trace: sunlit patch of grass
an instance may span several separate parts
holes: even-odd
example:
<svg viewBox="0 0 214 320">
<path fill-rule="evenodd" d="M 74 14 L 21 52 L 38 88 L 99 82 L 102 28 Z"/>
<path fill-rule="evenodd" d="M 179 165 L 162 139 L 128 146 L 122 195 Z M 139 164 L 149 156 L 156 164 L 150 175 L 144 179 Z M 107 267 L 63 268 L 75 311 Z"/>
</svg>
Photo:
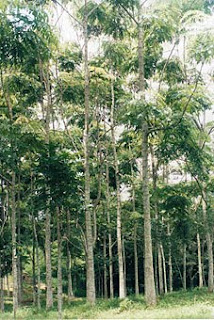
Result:
<svg viewBox="0 0 214 320">
<path fill-rule="evenodd" d="M 98 299 L 96 304 L 92 306 L 87 303 L 85 299 L 75 299 L 70 302 L 65 302 L 63 306 L 63 318 L 66 319 L 177 319 L 182 319 L 186 318 L 193 319 L 207 319 L 214 318 L 214 295 L 207 292 L 206 288 L 200 290 L 196 289 L 189 291 L 180 291 L 166 294 L 164 297 L 158 297 L 158 306 L 148 308 L 145 303 L 144 297 L 140 294 L 138 297 L 132 296 L 123 300 L 116 299 L 110 299 L 106 300 L 102 299 Z M 56 301 L 53 309 L 48 312 L 45 309 L 45 305 L 43 300 L 43 306 L 39 313 L 37 309 L 29 306 L 24 306 L 18 310 L 17 319 L 33 320 L 46 319 L 57 319 L 57 306 Z M 0 315 L 0 320 L 8 320 L 13 319 L 11 300 L 7 300 L 6 303 L 6 312 Z"/>
</svg>

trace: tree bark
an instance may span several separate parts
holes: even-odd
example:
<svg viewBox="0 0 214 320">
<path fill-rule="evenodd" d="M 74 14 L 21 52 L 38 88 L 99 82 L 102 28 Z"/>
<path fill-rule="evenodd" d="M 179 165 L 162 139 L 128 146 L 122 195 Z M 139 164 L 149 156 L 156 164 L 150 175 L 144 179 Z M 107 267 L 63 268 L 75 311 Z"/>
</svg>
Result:
<svg viewBox="0 0 214 320">
<path fill-rule="evenodd" d="M 159 291 L 160 295 L 163 295 L 164 291 L 163 280 L 163 273 L 162 262 L 161 249 L 161 245 L 159 242 L 158 247 L 158 267 L 159 283 Z"/>
<path fill-rule="evenodd" d="M 33 284 L 33 303 L 34 307 L 36 306 L 37 294 L 36 289 L 37 291 L 36 284 L 36 274 L 35 259 L 35 237 L 33 240 L 33 247 L 32 262 L 32 278 L 33 282 L 32 280 Z"/>
<path fill-rule="evenodd" d="M 164 252 L 163 246 L 164 245 L 160 244 L 161 253 L 163 262 L 163 269 L 164 285 L 164 292 L 166 293 L 168 292 L 167 283 L 167 277 L 166 268 L 166 264 Z"/>
<path fill-rule="evenodd" d="M 71 211 L 67 210 L 67 265 L 68 283 L 68 301 L 70 301 L 74 298 L 73 287 L 72 281 L 71 268 L 71 254 L 69 245 L 70 233 L 70 212 Z"/>
<path fill-rule="evenodd" d="M 134 226 L 134 260 L 135 264 L 134 262 L 135 272 L 135 295 L 138 296 L 139 294 L 139 284 L 138 267 L 138 258 L 137 241 L 137 223 L 135 223 Z"/>
<path fill-rule="evenodd" d="M 1 253 L 0 254 L 0 309 L 2 314 L 4 311 L 4 291 L 3 278 L 2 265 L 3 265 Z"/>
<path fill-rule="evenodd" d="M 112 247 L 112 243 L 111 226 L 110 207 L 110 199 L 109 180 L 109 171 L 108 154 L 105 156 L 107 157 L 106 164 L 106 205 L 107 215 L 108 233 L 108 241 L 109 259 L 109 280 L 110 294 L 110 298 L 114 298 L 114 294 L 113 275 L 113 264 Z"/>
<path fill-rule="evenodd" d="M 103 252 L 104 268 L 104 298 L 106 299 L 108 298 L 108 294 L 107 279 L 107 272 L 106 257 L 106 233 L 104 233 L 103 244 Z"/>
<path fill-rule="evenodd" d="M 187 266 L 187 246 L 185 242 L 183 245 L 183 288 L 185 291 L 187 287 L 186 286 L 186 282 Z"/>
<path fill-rule="evenodd" d="M 119 298 L 122 299 L 126 297 L 125 287 L 124 266 L 123 255 L 122 234 L 121 210 L 121 202 L 120 187 L 119 170 L 117 153 L 116 146 L 115 130 L 114 117 L 115 98 L 114 91 L 114 80 L 112 75 L 111 86 L 111 95 L 112 99 L 111 110 L 111 132 L 112 144 L 114 160 L 115 177 L 116 181 L 116 185 L 117 207 L 117 249 L 118 255 L 119 277 Z"/>
<path fill-rule="evenodd" d="M 203 185 L 202 196 L 202 205 L 203 217 L 205 226 L 206 234 L 207 247 L 208 255 L 208 290 L 209 292 L 213 292 L 214 287 L 213 278 L 213 246 L 210 232 L 208 220 L 207 215 L 207 206 L 206 201 L 207 197 L 206 196 L 206 192 L 204 187 Z"/>
<path fill-rule="evenodd" d="M 62 250 L 61 231 L 61 216 L 59 207 L 57 207 L 57 233 L 58 251 L 58 260 L 57 279 L 57 295 L 58 313 L 58 319 L 61 320 L 62 318 L 62 278 Z"/>
<path fill-rule="evenodd" d="M 170 228 L 169 222 L 167 225 L 167 234 L 169 238 L 169 252 L 168 257 L 169 273 L 169 291 L 172 292 L 173 290 L 173 276 L 172 261 L 171 242 L 170 235 L 171 237 Z"/>
<path fill-rule="evenodd" d="M 12 233 L 12 265 L 13 285 L 13 309 L 14 319 L 16 319 L 16 315 L 18 307 L 18 283 L 17 264 L 17 253 L 16 242 L 17 238 L 16 229 L 16 212 L 15 187 L 15 181 L 16 179 L 15 172 L 13 172 L 12 175 L 11 197 L 12 213 L 11 221 Z"/>
<path fill-rule="evenodd" d="M 199 288 L 202 288 L 203 286 L 203 277 L 202 268 L 201 253 L 201 244 L 199 232 L 197 232 L 197 243 L 198 259 L 198 267 L 199 283 Z"/>
<path fill-rule="evenodd" d="M 95 292 L 95 283 L 94 260 L 93 244 L 92 225 L 91 209 L 90 188 L 90 180 L 89 157 L 89 104 L 90 98 L 89 77 L 88 54 L 88 33 L 87 28 L 88 24 L 87 11 L 87 5 L 89 1 L 85 0 L 85 6 L 84 29 L 84 58 L 85 80 L 85 120 L 84 137 L 83 137 L 85 164 L 84 162 L 85 176 L 85 209 L 86 231 L 86 243 L 87 247 L 86 258 L 86 281 L 87 301 L 92 304 L 94 304 L 96 299 Z"/>
<path fill-rule="evenodd" d="M 145 294 L 145 298 L 147 305 L 156 305 L 156 297 L 154 276 L 153 257 L 152 246 L 151 227 L 150 204 L 149 184 L 148 169 L 148 134 L 149 136 L 148 128 L 145 112 L 143 116 L 142 129 L 142 164 L 143 178 L 142 185 L 143 199 L 144 221 L 144 276 Z M 138 50 L 139 72 L 139 88 L 141 95 L 141 100 L 144 101 L 145 84 L 144 73 L 144 33 L 142 21 L 142 9 L 140 5 L 139 12 L 138 39 Z"/>
<path fill-rule="evenodd" d="M 51 203 L 50 194 L 50 188 L 48 178 L 46 184 L 46 195 L 47 197 L 45 215 L 45 250 L 46 272 L 46 308 L 47 310 L 53 307 L 53 300 L 52 279 L 52 273 L 51 250 L 51 222 L 50 201 Z M 51 94 L 51 90 L 49 78 L 49 70 L 45 73 L 42 64 L 40 60 L 40 68 L 42 79 L 44 83 L 46 91 L 47 97 L 46 113 L 45 124 L 45 128 L 46 134 L 45 139 L 47 151 L 47 157 L 50 158 L 50 119 L 52 99 Z"/>
</svg>

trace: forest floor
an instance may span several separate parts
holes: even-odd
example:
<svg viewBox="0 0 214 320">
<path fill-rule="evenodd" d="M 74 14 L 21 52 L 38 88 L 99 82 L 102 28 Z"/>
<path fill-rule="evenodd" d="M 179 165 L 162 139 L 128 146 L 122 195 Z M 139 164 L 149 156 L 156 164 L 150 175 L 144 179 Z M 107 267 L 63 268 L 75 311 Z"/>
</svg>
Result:
<svg viewBox="0 0 214 320">
<path fill-rule="evenodd" d="M 147 308 L 145 304 L 143 295 L 136 298 L 132 296 L 122 301 L 118 299 L 106 300 L 98 299 L 96 305 L 92 307 L 86 303 L 85 299 L 78 298 L 68 304 L 64 303 L 63 314 L 63 319 L 214 319 L 214 294 L 207 293 L 207 289 L 195 289 L 192 291 L 181 291 L 167 294 L 163 297 L 160 297 L 157 306 L 152 308 Z M 24 305 L 19 310 L 17 314 L 17 319 L 33 320 L 40 319 L 57 319 L 57 306 L 54 307 L 52 311 L 46 312 L 45 307 L 39 313 L 33 308 L 28 305 Z M 12 301 L 6 299 L 5 313 L 0 315 L 0 320 L 6 320 L 13 319 L 12 310 Z"/>
</svg>

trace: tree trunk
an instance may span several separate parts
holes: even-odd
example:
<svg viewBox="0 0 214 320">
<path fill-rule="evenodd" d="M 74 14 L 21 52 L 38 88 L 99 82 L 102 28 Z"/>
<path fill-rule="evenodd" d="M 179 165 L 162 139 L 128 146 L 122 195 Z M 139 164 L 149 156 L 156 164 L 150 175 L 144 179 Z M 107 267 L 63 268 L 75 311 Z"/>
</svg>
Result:
<svg viewBox="0 0 214 320">
<path fill-rule="evenodd" d="M 112 247 L 112 243 L 111 226 L 110 207 L 110 199 L 109 180 L 109 167 L 108 160 L 107 158 L 106 165 L 106 206 L 107 214 L 108 232 L 108 240 L 109 258 L 109 280 L 110 294 L 110 298 L 114 298 L 114 294 L 113 277 L 113 266 Z M 108 157 L 108 153 L 106 156 Z"/>
<path fill-rule="evenodd" d="M 69 243 L 70 235 L 70 212 L 71 211 L 67 210 L 67 265 L 68 283 L 68 301 L 71 301 L 74 297 L 72 281 L 71 268 L 71 255 Z"/>
<path fill-rule="evenodd" d="M 21 259 L 21 255 L 20 251 L 21 245 L 21 220 L 20 201 L 20 174 L 18 177 L 18 183 L 17 202 L 18 219 L 17 230 L 17 240 L 19 250 L 18 248 L 17 252 L 17 266 L 18 284 L 18 303 L 20 306 L 22 299 L 22 276 Z"/>
<path fill-rule="evenodd" d="M 207 247 L 208 255 L 208 290 L 209 292 L 213 292 L 214 287 L 213 278 L 213 246 L 211 237 L 210 230 L 207 218 L 207 213 L 206 194 L 205 189 L 203 186 L 202 195 L 202 203 L 203 217 L 205 226 L 206 234 Z"/>
<path fill-rule="evenodd" d="M 151 228 L 150 205 L 149 183 L 148 170 L 148 136 L 149 134 L 148 129 L 148 125 L 146 120 L 146 116 L 144 113 L 143 117 L 142 128 L 142 164 L 143 178 L 142 185 L 143 199 L 144 221 L 144 276 L 145 294 L 145 298 L 147 305 L 156 305 L 156 297 L 154 275 L 153 258 L 152 245 Z M 141 100 L 144 101 L 145 84 L 144 73 L 144 33 L 142 19 L 142 8 L 143 7 L 139 6 L 139 19 L 140 19 L 138 27 L 138 50 L 139 72 L 139 88 L 141 95 Z"/>
<path fill-rule="evenodd" d="M 139 283 L 138 266 L 138 257 L 137 240 L 137 234 L 138 224 L 136 220 L 134 223 L 134 260 L 135 278 L 135 295 L 138 296 L 139 294 Z M 133 164 L 131 161 L 131 167 L 132 185 L 132 200 L 133 208 L 133 212 L 134 214 L 136 210 L 135 201 L 135 193 L 134 176 Z M 131 150 L 131 148 L 128 149 Z"/>
<path fill-rule="evenodd" d="M 111 87 L 111 94 L 112 98 L 111 111 L 111 132 L 112 144 L 114 160 L 115 177 L 116 181 L 116 185 L 117 207 L 117 247 L 118 255 L 119 277 L 119 298 L 122 299 L 126 297 L 125 287 L 124 266 L 123 255 L 122 234 L 121 210 L 121 202 L 120 187 L 119 170 L 117 153 L 116 146 L 116 142 L 114 126 L 114 109 L 115 105 L 114 86 L 114 80 L 112 76 Z"/>
<path fill-rule="evenodd" d="M 33 282 L 32 280 L 33 284 L 33 303 L 34 307 L 36 306 L 37 294 L 36 289 L 37 291 L 36 286 L 36 274 L 35 259 L 35 239 L 33 239 L 33 248 L 32 263 L 32 278 Z"/>
<path fill-rule="evenodd" d="M 186 282 L 187 266 L 187 246 L 185 242 L 183 245 L 183 289 L 186 290 Z"/>
<path fill-rule="evenodd" d="M 39 249 L 39 245 L 37 233 L 36 227 L 36 223 L 33 208 L 33 204 L 32 200 L 33 194 L 33 175 L 31 170 L 30 180 L 31 178 L 31 201 L 32 219 L 33 232 L 34 238 L 35 248 L 36 258 L 37 276 L 37 290 L 36 295 L 37 307 L 39 311 L 41 309 L 40 294 L 41 290 L 40 269 L 40 264 Z"/>
<path fill-rule="evenodd" d="M 104 283 L 104 298 L 107 299 L 108 297 L 107 279 L 107 272 L 106 257 L 106 233 L 104 233 L 103 244 L 103 252 L 104 268 L 104 281 L 103 279 Z"/>
<path fill-rule="evenodd" d="M 85 124 L 83 141 L 84 147 L 84 156 L 85 160 L 84 164 L 85 174 L 85 209 L 86 231 L 86 243 L 87 247 L 86 258 L 86 281 L 87 301 L 92 304 L 94 304 L 96 299 L 95 292 L 95 283 L 94 260 L 93 244 L 92 225 L 91 209 L 90 188 L 90 180 L 89 157 L 89 101 L 90 97 L 89 78 L 88 55 L 88 32 L 87 28 L 88 24 L 87 13 L 87 5 L 89 1 L 85 0 L 85 6 L 84 29 L 84 57 L 85 79 Z"/>
<path fill-rule="evenodd" d="M 160 244 L 161 253 L 163 262 L 163 268 L 164 284 L 164 291 L 166 294 L 168 290 L 167 287 L 167 279 L 166 268 L 166 264 L 164 252 L 162 244 Z"/>
<path fill-rule="evenodd" d="M 16 318 L 16 314 L 18 307 L 18 283 L 17 264 L 17 253 L 16 242 L 17 238 L 16 233 L 16 209 L 15 190 L 15 181 L 16 179 L 14 171 L 12 174 L 11 199 L 12 205 L 12 215 L 11 219 L 12 233 L 12 265 L 13 285 L 13 310 L 14 318 Z"/>
<path fill-rule="evenodd" d="M 201 247 L 200 236 L 198 232 L 197 233 L 197 243 L 198 259 L 198 267 L 199 283 L 199 288 L 202 288 L 203 286 L 203 277 L 202 268 L 201 253 Z"/>
<path fill-rule="evenodd" d="M 0 252 L 0 309 L 2 314 L 4 311 L 4 292 L 3 277 L 2 267 L 3 263 L 2 262 L 2 257 Z"/>
<path fill-rule="evenodd" d="M 125 295 L 127 295 L 126 279 L 127 275 L 126 262 L 126 255 L 125 244 L 125 240 L 123 237 L 122 241 L 123 257 L 124 273 L 124 281 L 125 291 Z"/>
<path fill-rule="evenodd" d="M 57 233 L 58 251 L 58 260 L 57 279 L 57 295 L 58 313 L 58 319 L 61 320 L 62 318 L 62 260 L 62 250 L 61 231 L 61 216 L 59 207 L 57 207 Z"/>
<path fill-rule="evenodd" d="M 171 237 L 169 222 L 167 225 L 167 234 L 169 238 L 169 253 L 168 257 L 169 273 L 169 291 L 172 292 L 173 290 L 173 277 L 172 262 L 172 257 L 171 246 L 171 242 L 170 235 Z"/>
<path fill-rule="evenodd" d="M 163 274 L 162 261 L 161 250 L 161 246 L 162 245 L 158 244 L 158 274 L 159 278 L 158 276 L 159 280 L 159 291 L 160 295 L 163 295 L 164 291 L 163 282 Z"/>
<path fill-rule="evenodd" d="M 46 308 L 47 310 L 53 307 L 53 300 L 52 279 L 52 273 L 51 250 L 51 222 L 50 201 L 51 203 L 50 194 L 50 186 L 47 178 L 46 185 L 46 195 L 47 197 L 45 215 L 45 252 L 46 274 Z M 45 75 L 43 67 L 40 60 L 40 69 L 45 87 L 47 96 L 46 114 L 45 123 L 45 128 L 46 134 L 45 139 L 47 151 L 47 157 L 50 158 L 50 119 L 52 99 L 51 94 L 51 90 L 49 78 L 49 71 L 48 69 Z"/>
<path fill-rule="evenodd" d="M 134 262 L 135 270 L 135 295 L 138 296 L 139 294 L 139 284 L 138 267 L 138 258 L 137 241 L 137 223 L 135 223 L 134 226 L 134 260 L 135 264 Z"/>
</svg>

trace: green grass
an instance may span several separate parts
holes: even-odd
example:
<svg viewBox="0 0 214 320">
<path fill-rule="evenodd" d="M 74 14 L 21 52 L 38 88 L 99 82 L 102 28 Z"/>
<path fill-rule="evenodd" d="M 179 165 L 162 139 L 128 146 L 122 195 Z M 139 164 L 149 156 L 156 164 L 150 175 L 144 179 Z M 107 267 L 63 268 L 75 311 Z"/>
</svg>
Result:
<svg viewBox="0 0 214 320">
<path fill-rule="evenodd" d="M 136 298 L 132 296 L 122 301 L 118 299 L 106 300 L 98 299 L 96 305 L 92 307 L 86 303 L 85 299 L 77 299 L 69 304 L 65 303 L 63 310 L 63 319 L 182 319 L 186 318 L 191 319 L 214 319 L 214 295 L 207 292 L 205 288 L 200 290 L 196 289 L 192 291 L 186 291 L 188 292 L 181 291 L 168 294 L 159 299 L 157 307 L 150 308 L 146 307 L 143 295 Z M 36 309 L 34 309 L 30 306 L 24 306 L 17 312 L 17 319 L 33 320 L 40 319 L 57 319 L 57 306 L 54 307 L 52 311 L 46 312 L 44 308 L 38 313 Z M 6 301 L 6 312 L 0 315 L 0 320 L 9 320 L 14 318 L 11 312 L 12 305 L 10 301 Z"/>
</svg>

